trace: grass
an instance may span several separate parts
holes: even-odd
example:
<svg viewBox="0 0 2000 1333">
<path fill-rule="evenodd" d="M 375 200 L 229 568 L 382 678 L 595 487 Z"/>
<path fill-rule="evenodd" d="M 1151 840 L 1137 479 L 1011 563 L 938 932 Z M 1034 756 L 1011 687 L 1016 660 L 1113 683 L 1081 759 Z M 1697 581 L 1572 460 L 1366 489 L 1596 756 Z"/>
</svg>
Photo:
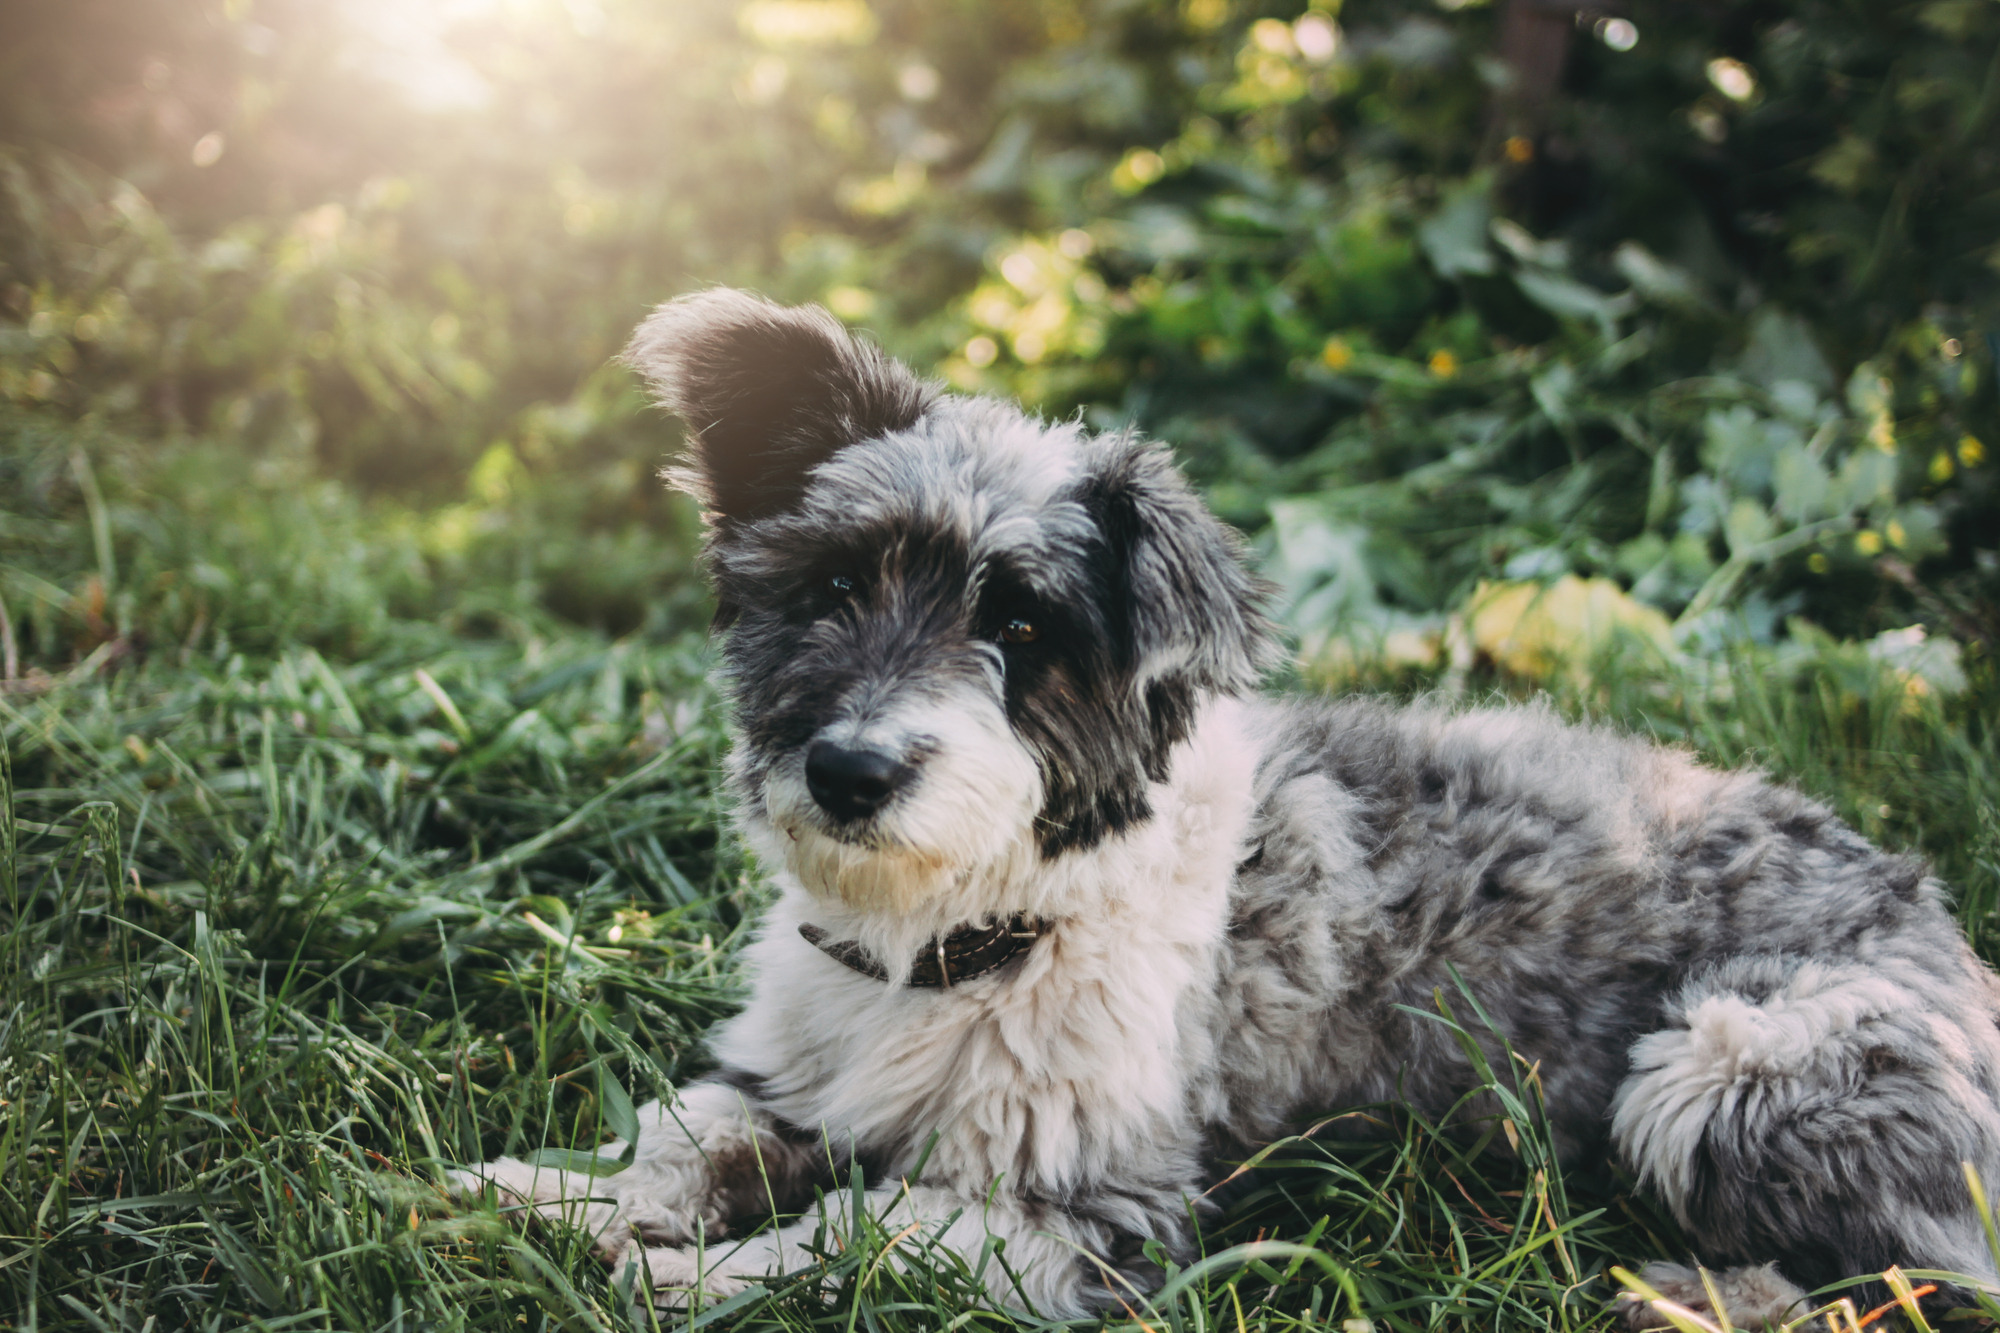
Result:
<svg viewBox="0 0 2000 1333">
<path fill-rule="evenodd" d="M 490 1212 L 453 1207 L 438 1188 L 442 1167 L 501 1154 L 591 1149 L 631 1101 L 664 1094 L 703 1069 L 700 1034 L 737 1001 L 732 958 L 760 898 L 755 870 L 720 832 L 718 715 L 700 635 L 664 622 L 619 638 L 563 624 L 502 573 L 423 584 L 436 562 L 408 537 L 411 521 L 335 496 L 285 500 L 286 480 L 207 483 L 179 463 L 72 466 L 67 442 L 16 433 L 16 474 L 48 481 L 38 509 L 0 497 L 0 593 L 41 608 L 13 617 L 43 674 L 0 697 L 0 1329 L 623 1329 L 661 1326 L 589 1256 L 586 1238 L 554 1226 L 527 1235 Z M 1395 1107 L 1359 1108 L 1389 1132 L 1358 1147 L 1298 1137 L 1268 1147 L 1246 1192 L 1202 1236 L 1206 1258 L 1111 1322 L 1173 1333 L 1309 1329 L 1564 1330 L 1606 1327 L 1611 1268 L 1683 1252 L 1672 1223 L 1613 1172 L 1564 1173 L 1544 1149 L 1531 1070 L 1489 1070 L 1508 1112 L 1477 1145 L 1449 1139 Z M 1562 705 L 1694 747 L 1720 764 L 1755 763 L 1824 797 L 1871 837 L 1926 851 L 1955 888 L 1968 929 L 1990 957 L 2000 893 L 2000 682 L 1980 661 L 1963 696 L 1922 694 L 1854 648 L 1823 644 L 1786 656 L 1747 650 L 1705 673 L 1608 670 Z M 841 1332 L 1047 1327 L 1010 1297 L 1004 1252 L 964 1259 L 866 1225 L 826 1244 L 822 1268 L 697 1314 L 696 1326 Z M 179 500 L 191 486 L 217 505 L 293 504 L 285 518 L 219 533 Z M 1478 1028 L 1461 996 L 1439 995 L 1435 1020 Z M 208 602 L 157 593 L 174 570 L 208 590 Z M 499 610 L 470 620 L 448 614 L 469 600 Z M 299 602 L 288 619 L 266 619 L 272 599 Z"/>
<path fill-rule="evenodd" d="M 312 1327 L 376 1328 L 402 1308 L 413 1321 L 460 1320 L 475 1288 L 507 1325 L 523 1299 L 587 1321 L 606 1299 L 601 1276 L 448 1213 L 434 1187 L 438 1163 L 595 1138 L 604 1080 L 662 1093 L 684 1076 L 701 1031 L 731 1005 L 727 957 L 743 918 L 739 868 L 715 838 L 714 731 L 702 724 L 675 735 L 658 702 L 701 695 L 699 654 L 583 643 L 529 650 L 479 645 L 414 664 L 334 667 L 308 649 L 250 668 L 241 660 L 134 672 L 0 704 L 10 768 L 0 866 L 6 932 L 0 947 L 0 1095 L 1 1231 L 22 1247 L 0 1271 L 23 1329 L 84 1320 L 224 1327 L 300 1316 Z M 433 695 L 456 699 L 457 726 L 444 727 Z"/>
</svg>

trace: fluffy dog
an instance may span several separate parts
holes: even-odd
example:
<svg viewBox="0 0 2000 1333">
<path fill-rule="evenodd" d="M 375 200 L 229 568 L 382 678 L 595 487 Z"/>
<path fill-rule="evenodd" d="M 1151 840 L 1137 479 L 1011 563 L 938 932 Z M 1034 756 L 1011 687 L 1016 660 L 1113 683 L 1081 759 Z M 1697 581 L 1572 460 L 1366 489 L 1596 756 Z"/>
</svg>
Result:
<svg viewBox="0 0 2000 1333">
<path fill-rule="evenodd" d="M 969 1257 L 998 1236 L 1027 1296 L 1047 1314 L 1081 1314 L 1151 1274 L 1145 1242 L 1190 1256 L 1190 1202 L 1254 1148 L 1326 1108 L 1401 1100 L 1437 1118 L 1479 1082 L 1456 1040 L 1409 1013 L 1457 974 L 1542 1078 L 1557 1148 L 1569 1159 L 1613 1153 L 1667 1204 L 1712 1264 L 1738 1321 L 1777 1316 L 1809 1286 L 1898 1262 L 1996 1279 L 1959 1163 L 2000 1181 L 2000 996 L 1918 863 L 1880 852 L 1799 793 L 1531 708 L 1481 711 L 1256 696 L 1274 642 L 1237 540 L 1199 503 L 1159 445 L 1035 421 L 1008 404 L 941 393 L 823 313 L 718 289 L 664 305 L 640 329 L 627 355 L 689 429 L 693 458 L 671 477 L 702 501 L 736 733 L 730 777 L 740 827 L 780 890 L 748 955 L 754 996 L 712 1039 L 720 1072 L 647 1109 L 630 1169 L 592 1180 L 501 1159 L 464 1178 L 591 1227 L 608 1257 L 640 1266 L 658 1294 L 735 1291 L 743 1281 L 805 1264 L 817 1218 L 720 1244 L 730 1226 L 808 1205 L 831 1172 L 859 1162 L 887 1225 L 923 1224 Z M 1704 1304 L 1693 1273 L 1660 1264 L 1650 1275 L 1676 1299 Z"/>
</svg>

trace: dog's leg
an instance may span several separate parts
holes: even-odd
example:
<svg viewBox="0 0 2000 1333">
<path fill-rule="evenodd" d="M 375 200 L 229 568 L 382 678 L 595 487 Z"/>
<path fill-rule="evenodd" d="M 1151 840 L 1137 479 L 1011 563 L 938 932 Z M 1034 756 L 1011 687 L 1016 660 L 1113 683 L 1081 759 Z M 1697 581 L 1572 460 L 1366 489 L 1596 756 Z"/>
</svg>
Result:
<svg viewBox="0 0 2000 1333">
<path fill-rule="evenodd" d="M 1072 1317 L 1122 1306 L 1144 1309 L 1144 1293 L 1157 1284 L 1158 1270 L 1138 1256 L 1139 1241 L 1092 1215 L 1086 1203 L 1077 1211 L 1030 1203 L 999 1192 L 976 1198 L 952 1189 L 896 1182 L 868 1191 L 865 1204 L 884 1244 L 879 1262 L 893 1263 L 939 1247 L 956 1252 L 970 1269 L 984 1261 L 983 1281 L 992 1300 L 1030 1307 L 1047 1317 Z M 708 1298 L 725 1298 L 750 1283 L 818 1263 L 814 1241 L 825 1251 L 840 1252 L 856 1242 L 849 1210 L 853 1197 L 843 1192 L 824 1197 L 819 1209 L 799 1221 L 736 1242 L 637 1248 L 627 1258 L 651 1285 L 658 1305 L 679 1309 L 697 1288 Z M 1151 1232 L 1166 1230 L 1166 1249 L 1181 1259 L 1193 1257 L 1181 1224 L 1166 1219 L 1180 1204 L 1161 1195 L 1144 1226 Z M 989 1239 L 1004 1240 L 1004 1265 L 989 1256 Z M 1120 1198 L 1118 1212 L 1136 1212 L 1131 1198 Z"/>
<path fill-rule="evenodd" d="M 475 1196 L 491 1185 L 505 1203 L 587 1230 L 605 1259 L 617 1260 L 635 1243 L 654 1246 L 684 1242 L 697 1236 L 722 1237 L 732 1219 L 794 1207 L 814 1174 L 814 1145 L 803 1136 L 785 1134 L 773 1117 L 739 1089 L 718 1079 L 690 1085 L 673 1103 L 655 1102 L 639 1110 L 642 1128 L 632 1163 L 617 1174 L 591 1177 L 502 1158 L 453 1175 L 457 1191 Z M 612 1141 L 597 1150 L 601 1158 L 616 1158 L 626 1144 Z"/>
<path fill-rule="evenodd" d="M 1970 1160 L 1991 1180 L 2000 1161 L 2000 1119 L 1990 1084 L 1996 1046 L 1991 995 L 1973 965 L 1948 958 L 1927 969 L 1891 960 L 1875 965 L 1765 955 L 1731 960 L 1690 982 L 1669 1007 L 1669 1027 L 1635 1043 L 1632 1070 L 1614 1105 L 1613 1136 L 1623 1159 L 1663 1197 L 1698 1247 L 1728 1261 L 1774 1260 L 1784 1279 L 1767 1269 L 1736 1269 L 1723 1275 L 1723 1302 L 1738 1325 L 1775 1318 L 1801 1294 L 1783 1279 L 1812 1286 L 1897 1265 L 1955 1270 L 1987 1282 L 1996 1277 L 1959 1163 Z M 1682 1303 L 1707 1304 L 1691 1272 L 1658 1271 Z"/>
<path fill-rule="evenodd" d="M 1697 1268 L 1672 1263 L 1656 1262 L 1645 1265 L 1638 1276 L 1666 1299 L 1713 1320 L 1717 1310 L 1708 1292 L 1711 1283 L 1732 1326 L 1748 1330 L 1779 1326 L 1788 1318 L 1796 1318 L 1810 1308 L 1806 1292 L 1778 1273 L 1775 1264 L 1740 1267 L 1710 1274 L 1706 1284 Z M 1649 1305 L 1628 1300 L 1624 1317 L 1629 1329 L 1670 1329 L 1670 1322 Z"/>
<path fill-rule="evenodd" d="M 620 1213 L 610 1187 L 610 1178 L 564 1171 L 511 1158 L 501 1158 L 447 1173 L 449 1191 L 465 1199 L 478 1199 L 491 1188 L 502 1208 L 510 1214 L 525 1211 L 534 1218 L 562 1223 L 586 1231 L 602 1249 L 611 1238 L 624 1233 L 613 1226 Z M 622 1143 L 604 1145 L 614 1155 L 622 1150 Z"/>
</svg>

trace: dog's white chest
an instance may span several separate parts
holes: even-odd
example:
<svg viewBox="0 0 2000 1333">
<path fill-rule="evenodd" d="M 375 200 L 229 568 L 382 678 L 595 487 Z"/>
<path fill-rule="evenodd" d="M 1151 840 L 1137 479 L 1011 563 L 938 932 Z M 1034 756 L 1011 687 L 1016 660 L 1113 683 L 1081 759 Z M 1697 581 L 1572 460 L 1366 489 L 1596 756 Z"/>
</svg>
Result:
<svg viewBox="0 0 2000 1333">
<path fill-rule="evenodd" d="M 999 1175 L 1043 1188 L 1066 1188 L 1149 1144 L 1179 1136 L 1190 1113 L 1182 1073 L 1212 1040 L 1205 1027 L 1186 1021 L 1189 997 L 1209 994 L 1227 919 L 1229 888 L 1248 819 L 1253 756 L 1238 705 L 1212 707 L 1170 781 L 1155 787 L 1155 815 L 1144 826 L 1089 853 L 1058 859 L 1037 871 L 1037 912 L 1055 923 L 1033 949 L 997 972 L 948 991 L 894 987 L 849 970 L 799 938 L 796 927 L 822 909 L 794 883 L 775 906 L 750 958 L 758 980 L 754 1003 L 716 1038 L 717 1052 L 731 1064 L 769 1074 L 771 1104 L 794 1123 L 836 1135 L 836 1148 L 881 1154 L 906 1167 L 936 1133 L 926 1176 L 949 1174 L 982 1189 Z M 998 915 L 1021 905 L 1001 900 L 991 908 Z"/>
<path fill-rule="evenodd" d="M 854 973 L 804 945 L 783 949 L 785 970 L 720 1040 L 721 1053 L 787 1051 L 777 1067 L 787 1072 L 771 1100 L 795 1123 L 853 1137 L 855 1150 L 886 1155 L 901 1169 L 937 1134 L 926 1175 L 961 1178 L 981 1188 L 1000 1174 L 1050 1189 L 1071 1185 L 1119 1155 L 1178 1131 L 1186 1112 L 1179 1076 L 1186 1040 L 1206 1042 L 1206 1033 L 1183 1034 L 1178 1017 L 1190 988 L 1211 985 L 1212 948 L 1170 939 L 1159 914 L 1131 905 L 1089 921 L 1061 923 L 1017 964 L 950 991 L 897 989 Z"/>
</svg>

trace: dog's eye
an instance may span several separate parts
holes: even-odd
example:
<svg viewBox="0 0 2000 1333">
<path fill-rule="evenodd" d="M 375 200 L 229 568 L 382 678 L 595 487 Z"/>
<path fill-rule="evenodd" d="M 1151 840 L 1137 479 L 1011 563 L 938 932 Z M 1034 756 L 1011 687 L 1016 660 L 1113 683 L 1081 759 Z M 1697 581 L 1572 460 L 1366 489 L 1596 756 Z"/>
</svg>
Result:
<svg viewBox="0 0 2000 1333">
<path fill-rule="evenodd" d="M 825 580 L 824 587 L 826 594 L 835 601 L 845 601 L 851 598 L 857 590 L 857 582 L 852 576 L 845 574 L 835 574 Z"/>
<path fill-rule="evenodd" d="M 1002 626 L 999 637 L 1006 643 L 1015 644 L 1025 644 L 1035 642 L 1040 636 L 1040 628 L 1030 620 L 1018 617 L 1009 620 Z"/>
</svg>

